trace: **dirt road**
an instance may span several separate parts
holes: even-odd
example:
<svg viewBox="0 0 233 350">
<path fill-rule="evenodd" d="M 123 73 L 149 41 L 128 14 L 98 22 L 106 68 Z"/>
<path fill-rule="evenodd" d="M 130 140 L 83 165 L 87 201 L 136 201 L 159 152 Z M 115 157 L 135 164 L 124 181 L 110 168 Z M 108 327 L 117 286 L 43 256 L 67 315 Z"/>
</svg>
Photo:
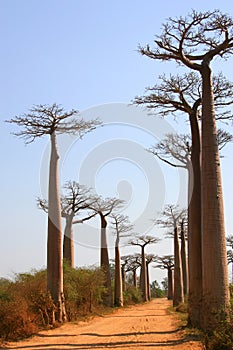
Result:
<svg viewBox="0 0 233 350">
<path fill-rule="evenodd" d="M 15 343 L 8 344 L 7 349 L 43 350 L 49 350 L 62 349 L 66 350 L 93 349 L 120 349 L 125 350 L 129 349 L 144 350 L 154 349 L 159 350 L 198 350 L 202 349 L 201 344 L 195 341 L 188 340 L 185 336 L 184 332 L 179 328 L 177 316 L 167 312 L 167 308 L 172 304 L 165 299 L 157 299 L 148 303 L 131 307 L 117 311 L 112 314 L 101 317 L 96 317 L 89 321 L 76 324 L 68 323 L 54 330 L 44 331 L 29 339 Z"/>
</svg>

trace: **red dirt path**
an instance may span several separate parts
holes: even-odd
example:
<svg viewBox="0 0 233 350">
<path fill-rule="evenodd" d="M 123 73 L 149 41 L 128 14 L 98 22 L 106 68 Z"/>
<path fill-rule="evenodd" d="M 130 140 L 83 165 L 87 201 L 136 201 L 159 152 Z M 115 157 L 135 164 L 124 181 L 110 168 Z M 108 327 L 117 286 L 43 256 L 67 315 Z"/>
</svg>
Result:
<svg viewBox="0 0 233 350">
<path fill-rule="evenodd" d="M 89 321 L 76 324 L 72 323 L 67 323 L 56 329 L 47 331 L 43 331 L 27 340 L 8 344 L 6 349 L 45 350 L 51 350 L 60 349 L 65 350 L 94 349 L 112 349 L 125 350 L 129 349 L 142 350 L 201 350 L 203 348 L 199 342 L 187 338 L 179 326 L 178 315 L 168 312 L 167 309 L 172 303 L 164 299 L 156 299 L 148 303 L 118 310 L 112 314 L 101 317 L 95 317 Z"/>
</svg>

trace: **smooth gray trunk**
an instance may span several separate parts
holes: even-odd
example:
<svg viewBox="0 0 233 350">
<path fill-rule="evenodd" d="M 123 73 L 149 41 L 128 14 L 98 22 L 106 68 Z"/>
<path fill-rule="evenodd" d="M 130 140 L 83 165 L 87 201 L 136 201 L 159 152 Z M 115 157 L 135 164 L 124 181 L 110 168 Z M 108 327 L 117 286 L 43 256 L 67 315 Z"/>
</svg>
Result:
<svg viewBox="0 0 233 350">
<path fill-rule="evenodd" d="M 178 234 L 178 230 L 177 226 L 175 226 L 174 231 L 174 287 L 173 302 L 173 306 L 175 307 L 184 302 L 183 285 L 183 279 L 182 268 L 180 252 L 179 241 Z"/>
<path fill-rule="evenodd" d="M 148 293 L 147 276 L 146 262 L 145 253 L 145 248 L 143 245 L 141 248 L 141 260 L 142 258 L 141 267 L 141 285 L 142 297 L 143 301 L 148 301 Z"/>
<path fill-rule="evenodd" d="M 73 230 L 73 215 L 68 215 L 66 218 L 66 224 L 64 232 L 63 249 L 63 258 L 68 264 L 71 268 L 74 268 L 74 249 Z"/>
<path fill-rule="evenodd" d="M 223 319 L 226 317 L 226 310 L 229 305 L 228 270 L 227 265 L 226 243 L 224 221 L 223 195 L 222 190 L 221 171 L 219 153 L 217 139 L 217 132 L 214 111 L 214 99 L 212 85 L 211 71 L 209 67 L 209 63 L 204 61 L 202 65 L 202 79 L 203 83 L 202 110 L 202 234 L 202 252 L 203 274 L 203 325 L 204 330 L 213 330 L 216 326 L 216 314 Z"/>
<path fill-rule="evenodd" d="M 189 323 L 195 327 L 200 327 L 202 316 L 201 317 L 202 305 L 202 234 L 201 215 L 202 211 L 201 190 L 201 139 L 199 127 L 197 110 L 193 109 L 193 113 L 189 115 L 191 130 L 192 143 L 191 154 L 191 162 L 188 168 L 189 184 L 189 196 L 188 219 L 188 258 L 189 280 L 189 300 L 188 307 Z"/>
<path fill-rule="evenodd" d="M 101 254 L 100 259 L 101 267 L 103 270 L 105 274 L 105 284 L 106 292 L 103 297 L 105 306 L 107 306 L 111 307 L 113 303 L 112 300 L 111 276 L 110 271 L 109 257 L 108 253 L 106 232 L 107 222 L 104 216 L 100 214 L 101 220 Z"/>
<path fill-rule="evenodd" d="M 115 247 L 115 279 L 114 298 L 114 304 L 119 307 L 122 307 L 123 305 L 123 295 L 122 276 L 121 263 L 119 245 L 119 237 L 116 238 Z"/>
<path fill-rule="evenodd" d="M 173 273 L 172 268 L 168 268 L 168 294 L 167 296 L 168 300 L 172 300 L 173 298 Z"/>
<path fill-rule="evenodd" d="M 63 288 L 63 277 L 62 254 L 62 232 L 60 198 L 60 193 L 58 177 L 58 160 L 59 158 L 57 148 L 55 132 L 51 136 L 51 152 L 49 172 L 48 206 L 48 227 L 47 250 L 47 288 L 51 295 L 56 305 L 55 314 L 55 320 L 61 322 L 66 319 L 64 299 Z"/>
</svg>

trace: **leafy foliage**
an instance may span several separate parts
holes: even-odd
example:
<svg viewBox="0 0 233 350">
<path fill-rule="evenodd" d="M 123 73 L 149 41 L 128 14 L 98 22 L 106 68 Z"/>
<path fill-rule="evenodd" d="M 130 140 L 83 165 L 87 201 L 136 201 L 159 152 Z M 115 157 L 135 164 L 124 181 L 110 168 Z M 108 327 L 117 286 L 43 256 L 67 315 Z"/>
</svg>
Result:
<svg viewBox="0 0 233 350">
<path fill-rule="evenodd" d="M 70 268 L 67 264 L 64 267 L 64 291 L 66 303 L 66 310 L 69 321 L 73 320 L 77 320 L 78 317 L 91 313 L 102 304 L 102 295 L 105 291 L 104 284 L 104 272 L 100 269 L 95 267 L 89 268 L 82 268 L 76 269 Z"/>
<path fill-rule="evenodd" d="M 28 272 L 15 275 L 14 281 L 0 279 L 0 339 L 7 340 L 14 340 L 28 336 L 49 325 L 52 314 L 55 308 L 52 298 L 46 287 L 46 270 Z M 67 308 L 67 313 L 69 320 L 74 320 L 81 316 L 86 315 L 96 307 L 101 306 L 102 298 L 102 293 L 104 289 L 103 284 L 104 279 L 102 270 L 96 268 L 78 269 L 74 269 L 64 266 L 64 278 L 65 286 L 64 290 Z"/>
</svg>

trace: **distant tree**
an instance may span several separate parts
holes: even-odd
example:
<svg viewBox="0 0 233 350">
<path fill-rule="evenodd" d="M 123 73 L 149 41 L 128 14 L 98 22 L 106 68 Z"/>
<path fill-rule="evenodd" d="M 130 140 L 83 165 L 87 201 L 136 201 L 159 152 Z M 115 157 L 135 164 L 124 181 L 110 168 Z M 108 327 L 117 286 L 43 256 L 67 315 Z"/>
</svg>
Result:
<svg viewBox="0 0 233 350">
<path fill-rule="evenodd" d="M 166 276 L 161 283 L 163 287 L 165 293 L 168 295 L 168 279 Z"/>
<path fill-rule="evenodd" d="M 164 292 L 161 288 L 159 284 L 155 279 L 151 284 L 150 286 L 151 292 L 151 296 L 154 298 L 160 298 L 164 297 Z"/>
<path fill-rule="evenodd" d="M 186 214 L 184 209 L 181 210 L 178 206 L 170 205 L 166 205 L 163 212 L 161 214 L 161 219 L 156 220 L 158 224 L 165 228 L 173 228 L 172 236 L 174 241 L 174 280 L 173 303 L 173 307 L 178 306 L 179 304 L 184 302 L 183 274 L 182 268 L 182 264 L 180 248 L 179 239 L 178 227 L 180 219 Z"/>
<path fill-rule="evenodd" d="M 155 266 L 156 268 L 165 269 L 167 270 L 167 296 L 168 300 L 172 300 L 173 298 L 173 278 L 174 260 L 174 256 L 172 255 L 163 255 L 165 256 L 157 257 L 156 259 L 157 265 Z"/>
<path fill-rule="evenodd" d="M 225 236 L 223 201 L 220 160 L 216 138 L 216 127 L 212 71 L 210 65 L 215 56 L 225 58 L 233 53 L 233 20 L 229 15 L 222 13 L 218 10 L 203 12 L 193 11 L 185 17 L 171 18 L 163 26 L 162 34 L 155 39 L 155 48 L 152 50 L 148 44 L 145 48 L 140 47 L 140 53 L 155 60 L 166 61 L 173 61 L 199 73 L 202 81 L 202 116 L 201 120 L 202 124 L 202 168 L 201 175 L 202 201 L 203 257 L 203 314 L 201 319 L 202 327 L 206 330 L 213 330 L 217 324 L 213 310 L 220 309 L 226 310 L 229 305 L 229 298 Z M 222 318 L 226 319 L 226 313 L 222 312 Z"/>
<path fill-rule="evenodd" d="M 65 112 L 63 108 L 56 104 L 52 105 L 37 105 L 32 107 L 29 112 L 11 119 L 8 122 L 24 128 L 20 131 L 13 134 L 17 136 L 24 138 L 26 144 L 32 143 L 37 138 L 45 135 L 49 135 L 51 143 L 51 149 L 49 175 L 48 211 L 48 230 L 47 253 L 47 287 L 56 305 L 55 319 L 60 322 L 66 319 L 63 288 L 62 252 L 62 232 L 60 202 L 60 192 L 58 176 L 58 164 L 59 156 L 57 142 L 57 134 L 63 133 L 76 135 L 80 138 L 86 133 L 95 129 L 100 123 L 97 119 L 87 121 L 80 117 L 76 110 Z"/>
<path fill-rule="evenodd" d="M 104 302 L 106 306 L 112 306 L 113 303 L 112 298 L 111 277 L 110 270 L 108 250 L 106 229 L 108 224 L 107 217 L 111 215 L 114 211 L 118 209 L 125 203 L 121 200 L 116 198 L 109 198 L 103 199 L 102 197 L 98 197 L 94 204 L 89 208 L 96 212 L 99 216 L 101 221 L 101 240 L 100 267 L 104 270 L 105 274 L 106 282 L 105 280 L 106 285 L 105 286 L 107 290 L 106 294 L 104 297 Z"/>
<path fill-rule="evenodd" d="M 151 300 L 151 291 L 149 271 L 149 264 L 155 261 L 156 257 L 154 254 L 146 254 L 146 274 L 148 290 L 148 300 Z"/>
<path fill-rule="evenodd" d="M 121 256 L 121 267 L 122 283 L 122 287 L 124 293 L 126 290 L 126 268 L 129 261 L 129 257 L 127 256 Z"/>
<path fill-rule="evenodd" d="M 123 286 L 122 271 L 121 264 L 120 249 L 119 245 L 121 236 L 122 237 L 127 237 L 130 235 L 130 231 L 132 231 L 133 227 L 134 226 L 129 223 L 129 218 L 126 216 L 119 214 L 113 214 L 111 215 L 112 221 L 112 227 L 113 231 L 116 235 L 115 246 L 115 274 L 114 295 L 114 304 L 119 307 L 123 306 Z"/>
<path fill-rule="evenodd" d="M 70 267 L 74 268 L 74 250 L 73 227 L 74 224 L 82 223 L 90 219 L 96 215 L 96 213 L 88 209 L 96 200 L 96 198 L 92 196 L 90 190 L 74 181 L 68 181 L 63 187 L 66 193 L 61 196 L 61 215 L 66 221 L 64 232 L 63 245 L 63 258 L 70 266 Z M 38 198 L 37 203 L 38 203 L 38 207 L 48 213 L 48 200 Z M 86 215 L 78 219 L 77 217 L 83 210 Z"/>
<path fill-rule="evenodd" d="M 140 254 L 136 254 L 132 255 L 128 255 L 121 258 L 125 261 L 127 260 L 127 262 L 124 267 L 124 271 L 127 272 L 132 272 L 133 276 L 133 284 L 136 289 L 137 287 L 137 274 L 136 272 L 138 268 L 139 268 L 141 264 L 140 260 L 141 256 Z"/>
<path fill-rule="evenodd" d="M 157 238 L 152 236 L 146 235 L 137 235 L 133 241 L 132 239 L 129 243 L 129 244 L 142 247 L 141 248 L 141 285 L 142 297 L 144 301 L 148 301 L 148 286 L 147 282 L 148 282 L 147 276 L 146 259 L 145 251 L 145 247 L 150 244 L 156 243 L 160 240 Z"/>
</svg>

